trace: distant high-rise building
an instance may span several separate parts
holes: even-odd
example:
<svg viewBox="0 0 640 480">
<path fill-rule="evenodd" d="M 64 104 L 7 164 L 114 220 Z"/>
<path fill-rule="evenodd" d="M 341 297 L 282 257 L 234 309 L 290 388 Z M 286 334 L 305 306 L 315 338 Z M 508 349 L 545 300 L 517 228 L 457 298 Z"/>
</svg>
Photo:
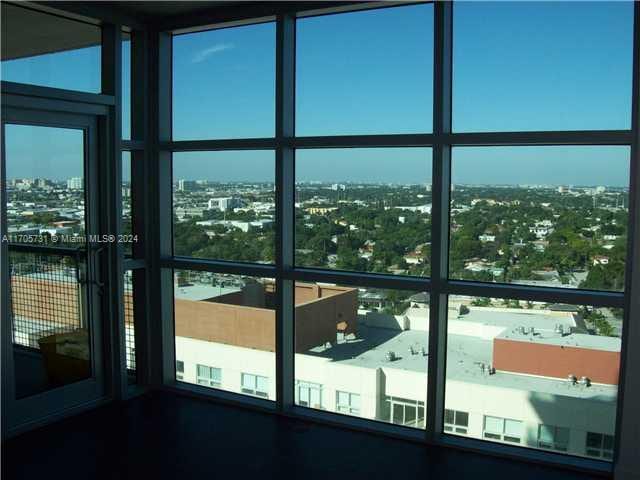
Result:
<svg viewBox="0 0 640 480">
<path fill-rule="evenodd" d="M 84 187 L 84 181 L 82 177 L 72 177 L 74 178 L 69 178 L 67 181 L 67 189 L 72 190 L 82 190 Z"/>
<path fill-rule="evenodd" d="M 196 185 L 197 185 L 196 181 L 190 180 L 181 179 L 179 180 L 178 181 L 178 190 L 183 192 L 188 191 L 192 191 L 196 189 Z"/>
<path fill-rule="evenodd" d="M 222 211 L 226 211 L 235 208 L 241 207 L 242 203 L 241 199 L 234 197 L 218 197 L 216 198 L 211 198 L 208 202 L 208 208 L 211 210 L 216 209 Z"/>
<path fill-rule="evenodd" d="M 36 179 L 36 186 L 39 188 L 45 188 L 49 186 L 50 185 L 50 181 L 47 179 L 43 178 L 40 178 Z"/>
</svg>

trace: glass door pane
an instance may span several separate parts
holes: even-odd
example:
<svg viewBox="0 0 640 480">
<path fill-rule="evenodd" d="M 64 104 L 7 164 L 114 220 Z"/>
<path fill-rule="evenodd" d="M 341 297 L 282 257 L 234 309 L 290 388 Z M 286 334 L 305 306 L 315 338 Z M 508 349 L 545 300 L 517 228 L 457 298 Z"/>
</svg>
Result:
<svg viewBox="0 0 640 480">
<path fill-rule="evenodd" d="M 86 131 L 78 128 L 62 128 L 6 123 L 5 128 L 6 197 L 9 283 L 9 313 L 11 321 L 15 391 L 15 398 L 19 399 L 84 380 L 92 376 L 91 320 L 88 307 L 87 223 L 87 197 L 85 187 Z"/>
</svg>

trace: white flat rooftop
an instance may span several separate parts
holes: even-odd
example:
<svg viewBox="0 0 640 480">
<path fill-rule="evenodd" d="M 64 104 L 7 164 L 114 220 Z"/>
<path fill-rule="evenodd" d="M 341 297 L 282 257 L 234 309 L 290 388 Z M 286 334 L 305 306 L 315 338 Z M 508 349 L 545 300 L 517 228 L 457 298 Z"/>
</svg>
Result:
<svg viewBox="0 0 640 480">
<path fill-rule="evenodd" d="M 480 365 L 489 366 L 492 362 L 493 340 L 465 335 L 448 334 L 447 350 L 447 380 L 475 383 L 484 385 L 521 390 L 544 394 L 549 394 L 611 402 L 616 400 L 617 386 L 593 384 L 589 387 L 571 385 L 565 380 L 502 372 L 489 375 L 486 367 L 484 373 Z M 370 368 L 398 369 L 422 374 L 426 383 L 428 356 L 428 332 L 415 330 L 398 330 L 363 326 L 359 326 L 358 338 L 335 344 L 330 347 L 320 346 L 312 349 L 305 354 L 320 357 L 348 365 Z M 616 339 L 585 335 L 585 337 L 593 337 L 594 342 L 613 343 Z M 396 359 L 390 362 L 387 357 L 388 352 L 394 352 Z"/>
<path fill-rule="evenodd" d="M 449 309 L 449 319 L 464 322 L 470 322 L 493 326 L 505 327 L 507 329 L 513 329 L 521 326 L 529 329 L 532 327 L 537 330 L 546 330 L 553 331 L 558 324 L 563 326 L 581 330 L 582 326 L 577 323 L 575 317 L 569 313 L 563 312 L 557 312 L 551 313 L 547 311 L 520 309 L 506 309 L 494 307 L 479 307 L 469 306 L 470 312 L 464 315 L 459 315 Z"/>
<path fill-rule="evenodd" d="M 201 284 L 194 284 L 192 285 L 182 286 L 174 288 L 174 294 L 176 299 L 198 301 L 206 300 L 220 296 L 236 292 L 241 291 L 241 287 L 231 286 L 217 286 Z"/>
</svg>

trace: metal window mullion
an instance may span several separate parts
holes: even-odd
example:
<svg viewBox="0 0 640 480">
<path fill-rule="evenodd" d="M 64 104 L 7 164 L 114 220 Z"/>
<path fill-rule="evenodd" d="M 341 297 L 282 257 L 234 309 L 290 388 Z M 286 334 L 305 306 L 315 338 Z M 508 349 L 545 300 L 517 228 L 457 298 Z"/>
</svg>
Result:
<svg viewBox="0 0 640 480">
<path fill-rule="evenodd" d="M 161 143 L 171 140 L 172 76 L 172 36 L 170 32 L 150 31 L 148 52 L 150 56 L 149 69 L 149 90 L 148 131 L 149 153 L 147 167 L 151 181 L 149 185 L 149 213 L 147 220 L 149 291 L 157 293 L 150 304 L 150 318 L 159 320 L 150 322 L 149 338 L 150 342 L 150 384 L 157 387 L 175 382 L 175 347 L 173 270 L 162 267 L 160 259 L 172 256 L 172 180 L 171 153 L 161 148 Z"/>
<path fill-rule="evenodd" d="M 620 374 L 616 423 L 614 461 L 615 479 L 630 480 L 637 478 L 637 473 L 640 469 L 640 458 L 637 454 L 637 446 L 640 441 L 640 430 L 636 427 L 640 421 L 640 415 L 637 406 L 640 401 L 640 348 L 640 326 L 637 322 L 640 318 L 640 230 L 640 193 L 638 189 L 640 185 L 640 3 L 634 3 L 634 30 L 632 94 L 632 125 L 633 140 L 631 145 L 630 158 L 629 221 L 628 230 L 627 261 L 625 276 L 625 286 L 626 298 L 623 322 Z"/>
<path fill-rule="evenodd" d="M 276 242 L 276 286 L 278 302 L 276 314 L 276 404 L 279 411 L 289 410 L 294 404 L 294 345 L 295 341 L 294 324 L 294 281 L 284 278 L 284 272 L 292 269 L 294 260 L 294 246 L 295 156 L 293 147 L 285 144 L 284 139 L 294 137 L 295 118 L 295 16 L 285 13 L 276 18 L 276 163 L 276 223 L 277 227 Z"/>
<path fill-rule="evenodd" d="M 106 23 L 102 27 L 102 55 L 101 59 L 102 93 L 114 97 L 114 104 L 110 106 L 105 127 L 106 134 L 102 140 L 102 155 L 106 155 L 99 163 L 99 186 L 98 190 L 100 210 L 99 228 L 102 233 L 112 234 L 116 236 L 120 235 L 122 170 L 121 151 L 122 73 L 121 24 Z M 107 371 L 114 398 L 119 399 L 125 397 L 127 385 L 123 290 L 122 245 L 118 242 L 112 242 L 104 246 L 105 252 L 101 258 L 101 273 L 105 281 L 103 292 L 103 320 L 109 340 L 106 354 L 111 366 Z"/>
<path fill-rule="evenodd" d="M 130 144 L 136 143 L 140 148 L 131 152 L 131 205 L 132 233 L 139 237 L 132 247 L 132 259 L 125 263 L 133 264 L 138 261 L 144 266 L 132 270 L 133 281 L 132 288 L 136 367 L 136 379 L 138 386 L 148 384 L 150 380 L 150 330 L 151 326 L 150 307 L 151 301 L 149 275 L 145 260 L 149 258 L 149 230 L 151 222 L 146 221 L 150 218 L 149 209 L 149 175 L 150 149 L 149 122 L 149 91 L 150 77 L 149 32 L 145 30 L 133 30 L 131 34 L 131 138 Z"/>
<path fill-rule="evenodd" d="M 445 289 L 448 275 L 449 206 L 451 159 L 451 145 L 439 143 L 433 147 L 432 178 L 432 228 L 431 232 L 432 250 L 432 266 L 431 270 L 432 290 L 430 297 L 429 336 L 426 436 L 427 441 L 436 441 L 442 432 L 444 409 L 447 297 Z M 451 132 L 452 36 L 452 2 L 435 2 L 434 7 L 434 134 L 438 136 Z"/>
<path fill-rule="evenodd" d="M 362 272 L 356 272 L 336 270 L 309 268 L 294 268 L 293 270 L 285 271 L 284 274 L 285 278 L 296 281 L 333 283 L 351 286 L 391 289 L 408 290 L 431 291 L 431 279 L 424 277 L 407 276 L 399 275 Z"/>
</svg>

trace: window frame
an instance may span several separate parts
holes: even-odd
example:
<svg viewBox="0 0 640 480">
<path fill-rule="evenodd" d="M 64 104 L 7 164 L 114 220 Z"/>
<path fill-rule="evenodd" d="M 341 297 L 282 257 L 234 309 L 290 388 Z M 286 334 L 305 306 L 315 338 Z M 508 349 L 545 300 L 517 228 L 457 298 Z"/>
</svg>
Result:
<svg viewBox="0 0 640 480">
<path fill-rule="evenodd" d="M 591 462 L 584 459 L 512 445 L 499 445 L 467 438 L 456 438 L 444 432 L 444 403 L 446 351 L 447 300 L 449 295 L 508 298 L 513 300 L 581 304 L 624 309 L 623 346 L 628 332 L 632 262 L 627 262 L 625 292 L 591 291 L 508 284 L 489 284 L 475 281 L 453 280 L 448 277 L 449 210 L 452 146 L 631 145 L 631 162 L 637 161 L 639 148 L 635 144 L 639 121 L 633 119 L 630 130 L 471 132 L 454 133 L 451 129 L 452 47 L 452 4 L 443 2 L 434 2 L 434 120 L 432 133 L 297 137 L 294 130 L 295 96 L 295 24 L 297 18 L 371 8 L 395 8 L 403 4 L 328 6 L 309 12 L 299 11 L 300 5 L 265 18 L 249 10 L 225 23 L 210 25 L 217 18 L 192 18 L 162 24 L 158 44 L 160 82 L 158 87 L 159 131 L 158 174 L 155 180 L 159 212 L 171 212 L 171 156 L 174 152 L 215 150 L 272 149 L 276 150 L 276 264 L 267 266 L 220 260 L 206 260 L 174 256 L 162 235 L 172 232 L 169 224 L 161 214 L 153 230 L 158 233 L 159 272 L 157 286 L 161 292 L 172 292 L 172 269 L 198 269 L 214 272 L 276 278 L 278 295 L 276 318 L 276 395 L 275 412 L 312 417 L 406 437 L 412 436 L 398 427 L 375 425 L 374 420 L 361 423 L 349 418 L 317 412 L 296 405 L 293 340 L 293 290 L 296 281 L 339 283 L 344 285 L 422 291 L 428 292 L 432 299 L 429 322 L 428 391 L 426 397 L 426 424 L 432 426 L 422 433 L 421 441 L 489 452 L 499 448 L 512 456 L 564 465 L 569 464 L 595 471 L 612 471 L 610 462 Z M 389 275 L 327 270 L 295 266 L 293 259 L 294 246 L 295 150 L 314 148 L 402 147 L 431 147 L 433 152 L 432 177 L 432 277 L 398 277 Z M 276 133 L 274 138 L 220 140 L 172 141 L 170 100 L 171 96 L 171 31 L 223 28 L 275 20 L 276 24 Z M 158 310 L 162 317 L 163 343 L 165 347 L 163 383 L 168 386 L 175 385 L 172 360 L 173 350 L 173 305 L 162 301 Z M 631 259 L 637 227 L 631 224 L 627 254 Z M 632 199 L 639 181 L 632 169 L 629 188 Z M 634 90 L 632 101 L 634 119 L 638 116 L 638 93 Z M 638 84 L 638 58 L 634 57 L 634 85 Z M 640 208 L 636 200 L 630 207 L 630 219 Z M 619 394 L 617 413 L 618 429 L 620 425 L 621 398 Z M 247 399 L 232 397 L 240 404 L 249 405 Z M 634 41 L 638 44 L 638 23 L 636 19 Z M 623 390 L 622 377 L 618 389 Z M 636 4 L 636 18 L 640 9 Z"/>
<path fill-rule="evenodd" d="M 434 7 L 434 130 L 432 134 L 353 136 L 349 137 L 295 137 L 291 117 L 294 98 L 295 18 L 367 8 L 394 8 L 397 4 L 380 6 L 366 3 L 318 6 L 319 11 L 297 12 L 303 5 L 275 9 L 266 19 L 264 7 L 245 6 L 229 9 L 223 18 L 229 22 L 216 28 L 276 20 L 276 137 L 272 139 L 208 140 L 193 142 L 172 142 L 170 105 L 171 52 L 170 31 L 199 28 L 221 19 L 217 11 L 182 16 L 147 26 L 122 12 L 113 12 L 105 8 L 70 5 L 47 6 L 48 11 L 97 16 L 104 27 L 102 61 L 111 67 L 102 71 L 102 93 L 90 94 L 2 81 L 2 95 L 16 105 L 28 105 L 36 99 L 65 103 L 65 108 L 110 111 L 102 115 L 119 136 L 121 99 L 117 42 L 121 24 L 132 27 L 132 139 L 124 141 L 111 134 L 106 143 L 110 160 L 123 149 L 133 151 L 136 178 L 149 178 L 150 182 L 133 182 L 137 193 L 135 222 L 149 240 L 132 259 L 109 255 L 117 269 L 133 269 L 140 279 L 135 289 L 137 370 L 139 385 L 128 386 L 119 381 L 127 372 L 120 321 L 110 339 L 113 346 L 113 390 L 116 397 L 128 398 L 142 392 L 147 385 L 224 399 L 243 405 L 346 425 L 407 438 L 412 432 L 345 416 L 327 416 L 294 406 L 293 297 L 293 281 L 312 280 L 386 288 L 409 289 L 429 292 L 434 300 L 430 320 L 429 390 L 427 406 L 427 424 L 433 426 L 413 438 L 427 443 L 502 454 L 530 461 L 573 466 L 587 471 L 610 472 L 617 466 L 620 430 L 636 418 L 629 401 L 639 390 L 628 381 L 633 349 L 627 347 L 640 341 L 637 330 L 629 333 L 630 310 L 640 308 L 631 299 L 632 275 L 636 292 L 640 278 L 640 258 L 637 247 L 638 233 L 640 162 L 640 4 L 635 5 L 633 85 L 631 130 L 589 131 L 451 133 L 451 78 L 452 4 L 438 1 Z M 277 265 L 271 267 L 173 257 L 165 239 L 172 234 L 166 216 L 170 187 L 170 152 L 195 150 L 276 149 L 278 197 L 290 201 L 294 148 L 425 146 L 434 148 L 434 211 L 432 235 L 437 248 L 432 278 L 392 278 L 387 276 L 295 268 L 292 262 L 292 210 L 285 204 L 278 211 Z M 627 399 L 623 410 L 622 395 L 618 395 L 614 463 L 531 450 L 447 435 L 443 433 L 446 336 L 446 295 L 457 294 L 621 307 L 625 309 L 620 387 Z M 560 291 L 540 287 L 484 284 L 477 282 L 452 281 L 447 278 L 448 190 L 451 146 L 502 145 L 631 145 L 631 181 L 630 230 L 625 292 Z M 173 336 L 173 292 L 171 269 L 187 268 L 276 278 L 278 284 L 276 405 L 216 391 L 203 392 L 184 384 L 176 385 L 175 343 Z M 123 292 L 114 276 L 108 295 L 111 304 L 122 305 Z M 638 461 L 631 445 L 626 445 L 626 463 Z M 108 213 L 118 217 L 119 205 L 110 197 Z M 115 167 L 111 183 L 119 189 L 121 172 Z M 122 320 L 122 309 L 112 314 Z"/>
<path fill-rule="evenodd" d="M 507 422 L 511 422 L 518 423 L 520 427 L 523 431 L 520 433 L 524 433 L 524 421 L 488 415 L 483 415 L 483 422 L 482 437 L 491 440 L 504 442 L 508 442 L 512 444 L 521 444 L 524 437 L 522 434 L 518 437 L 511 435 L 507 432 Z M 499 420 L 501 424 L 501 432 L 493 431 L 489 431 L 486 429 L 487 419 Z"/>
<path fill-rule="evenodd" d="M 566 427 L 562 427 L 554 425 L 543 424 L 539 424 L 537 434 L 537 446 L 541 448 L 563 452 L 567 452 L 569 446 L 570 440 L 571 432 L 570 428 Z M 546 427 L 552 431 L 552 438 L 551 442 L 547 442 L 541 439 L 542 430 Z M 559 442 L 557 438 L 559 431 L 563 431 L 562 430 L 566 431 L 566 442 Z"/>
<path fill-rule="evenodd" d="M 599 458 L 612 459 L 614 455 L 615 449 L 613 448 L 615 445 L 615 439 L 613 435 L 596 432 L 587 431 L 585 439 L 585 454 L 590 457 Z M 589 435 L 594 436 L 599 436 L 599 447 L 589 446 Z M 605 448 L 605 440 L 607 440 L 612 444 L 612 448 Z M 597 452 L 597 454 L 592 454 L 588 452 Z"/>
<path fill-rule="evenodd" d="M 201 364 L 196 364 L 196 384 L 213 388 L 221 388 L 222 382 L 222 372 L 221 368 L 208 366 Z M 209 375 L 207 376 L 200 375 L 201 369 L 207 369 Z M 218 374 L 219 380 L 214 379 L 215 374 Z"/>
<path fill-rule="evenodd" d="M 267 399 L 269 398 L 269 378 L 261 375 L 243 372 L 241 372 L 241 394 L 246 395 Z M 252 378 L 253 389 L 245 388 L 245 378 Z M 267 390 L 265 391 L 259 389 L 259 380 L 261 379 L 265 381 Z"/>
<path fill-rule="evenodd" d="M 361 409 L 361 405 L 360 401 L 361 397 L 360 394 L 339 390 L 336 390 L 335 397 L 335 412 L 341 414 L 345 415 L 360 416 Z M 348 399 L 347 403 L 341 403 L 340 398 L 341 394 L 346 395 Z M 359 404 L 357 407 L 352 406 L 352 402 L 356 397 Z"/>
<path fill-rule="evenodd" d="M 462 411 L 450 409 L 445 409 L 444 420 L 444 425 L 443 430 L 446 432 L 458 434 L 463 435 L 467 435 L 469 426 L 469 412 Z M 467 416 L 466 423 L 458 423 L 458 417 L 463 414 Z M 452 415 L 453 422 L 448 422 L 447 419 L 448 414 Z"/>
</svg>

